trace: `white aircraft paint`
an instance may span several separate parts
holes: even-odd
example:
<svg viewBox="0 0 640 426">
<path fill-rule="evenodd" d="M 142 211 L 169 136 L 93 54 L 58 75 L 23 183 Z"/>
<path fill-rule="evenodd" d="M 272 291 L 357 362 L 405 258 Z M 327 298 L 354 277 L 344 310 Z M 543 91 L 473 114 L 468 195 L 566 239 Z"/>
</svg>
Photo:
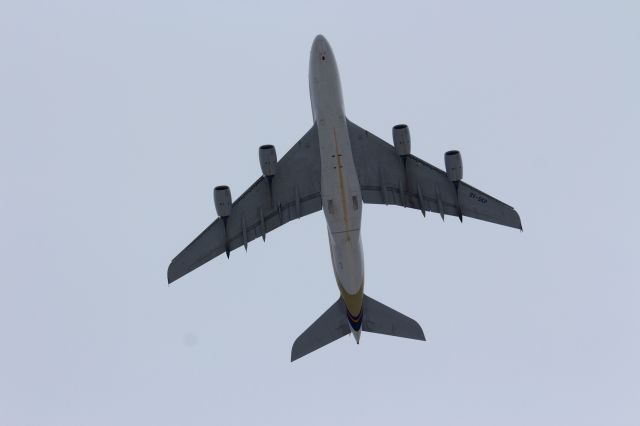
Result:
<svg viewBox="0 0 640 426">
<path fill-rule="evenodd" d="M 321 164 L 321 192 L 323 209 L 327 223 L 332 262 L 337 283 L 348 310 L 350 322 L 355 339 L 359 342 L 363 291 L 364 285 L 364 270 L 363 255 L 360 231 L 362 208 L 362 199 L 358 177 L 353 159 L 346 121 L 340 81 L 336 60 L 330 45 L 322 35 L 318 35 L 313 42 L 310 56 L 309 77 L 310 93 L 313 116 L 318 130 Z"/>
</svg>

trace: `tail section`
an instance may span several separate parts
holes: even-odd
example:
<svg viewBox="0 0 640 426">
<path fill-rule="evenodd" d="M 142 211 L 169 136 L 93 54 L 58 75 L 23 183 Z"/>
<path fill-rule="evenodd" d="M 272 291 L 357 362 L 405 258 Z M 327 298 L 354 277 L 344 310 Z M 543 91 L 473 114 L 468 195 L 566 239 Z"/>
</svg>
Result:
<svg viewBox="0 0 640 426">
<path fill-rule="evenodd" d="M 360 335 L 360 329 L 354 329 L 351 325 L 351 319 L 342 299 L 338 299 L 335 303 L 298 337 L 292 347 L 291 361 L 298 359 L 352 332 L 358 342 Z M 416 321 L 365 295 L 364 294 L 362 312 L 362 331 L 426 341 L 422 328 Z"/>
</svg>

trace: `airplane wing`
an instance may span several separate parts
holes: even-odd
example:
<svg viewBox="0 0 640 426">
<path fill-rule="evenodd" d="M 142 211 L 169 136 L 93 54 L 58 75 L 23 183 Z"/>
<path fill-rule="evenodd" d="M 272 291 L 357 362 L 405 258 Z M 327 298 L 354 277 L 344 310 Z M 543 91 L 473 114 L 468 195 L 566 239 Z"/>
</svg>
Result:
<svg viewBox="0 0 640 426">
<path fill-rule="evenodd" d="M 230 216 L 226 219 L 226 229 L 223 221 L 219 217 L 190 244 L 172 260 L 167 273 L 169 283 L 174 281 L 223 253 L 231 251 L 241 246 L 247 247 L 248 242 L 260 237 L 264 239 L 267 233 L 292 220 L 318 211 L 322 209 L 320 182 L 321 173 L 317 129 L 315 125 L 277 162 L 277 172 L 272 178 L 270 191 L 268 179 L 263 176 L 258 179 L 232 204 Z"/>
<path fill-rule="evenodd" d="M 375 204 L 390 204 L 422 210 L 423 216 L 426 211 L 438 213 L 444 219 L 445 214 L 460 217 L 465 216 L 523 230 L 518 213 L 510 206 L 460 180 L 457 188 L 448 178 L 446 172 L 439 169 L 412 155 L 408 155 L 405 162 L 396 152 L 394 147 L 371 133 L 348 121 L 348 128 L 354 160 L 361 186 L 363 202 Z"/>
</svg>

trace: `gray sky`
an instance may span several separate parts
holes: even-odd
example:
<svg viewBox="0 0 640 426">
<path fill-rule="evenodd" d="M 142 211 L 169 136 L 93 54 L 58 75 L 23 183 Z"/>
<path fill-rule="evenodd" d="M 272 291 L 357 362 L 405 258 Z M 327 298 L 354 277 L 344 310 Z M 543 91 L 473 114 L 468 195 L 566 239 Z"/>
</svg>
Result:
<svg viewBox="0 0 640 426">
<path fill-rule="evenodd" d="M 637 190 L 640 134 L 640 4 L 634 1 L 444 2 L 298 2 L 163 2 L 5 1 L 0 6 L 0 254 L 3 276 L 0 303 L 0 425 L 88 425 L 335 424 L 638 425 L 640 421 L 640 293 L 637 276 L 639 227 Z M 215 260 L 167 288 L 166 269 L 170 260 L 215 217 L 211 187 L 228 183 L 237 197 L 260 174 L 256 147 L 272 142 L 282 155 L 312 125 L 307 82 L 309 48 L 316 33 L 325 33 L 338 58 L 348 117 L 386 140 L 394 123 L 410 124 L 415 154 L 442 168 L 444 150 L 456 148 L 463 152 L 466 181 L 518 208 L 525 233 L 468 219 L 464 223 L 394 207 L 367 206 L 362 217 L 367 294 L 421 322 L 428 343 L 365 334 L 359 346 L 346 337 L 292 364 L 289 359 L 292 341 L 338 297 L 321 213 L 290 224 L 242 251 Z"/>
</svg>

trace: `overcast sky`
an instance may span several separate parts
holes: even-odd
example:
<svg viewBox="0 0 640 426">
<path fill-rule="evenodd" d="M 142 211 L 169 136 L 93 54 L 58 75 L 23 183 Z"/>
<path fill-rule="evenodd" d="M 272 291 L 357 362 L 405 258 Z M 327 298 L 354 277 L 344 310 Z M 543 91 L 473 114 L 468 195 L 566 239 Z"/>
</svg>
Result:
<svg viewBox="0 0 640 426">
<path fill-rule="evenodd" d="M 640 3 L 633 1 L 482 1 L 350 2 L 234 2 L 82 1 L 0 2 L 0 288 L 0 425 L 238 425 L 242 424 L 623 425 L 640 425 L 640 290 L 638 285 L 640 97 Z M 316 33 L 325 34 L 337 55 L 348 118 L 389 141 L 393 124 L 409 123 L 414 154 L 441 168 L 447 149 L 461 149 L 466 181 L 518 208 L 525 232 L 468 219 L 463 223 L 396 207 L 366 206 L 362 214 L 367 294 L 420 322 L 428 338 L 426 343 L 364 333 L 359 347 L 348 336 L 294 363 L 289 363 L 292 341 L 338 298 L 322 213 L 293 222 L 226 259 L 223 255 L 168 287 L 165 273 L 170 260 L 215 218 L 211 187 L 227 183 L 236 197 L 260 175 L 257 146 L 271 142 L 282 155 L 312 126 L 307 80 L 309 48 Z"/>
</svg>

